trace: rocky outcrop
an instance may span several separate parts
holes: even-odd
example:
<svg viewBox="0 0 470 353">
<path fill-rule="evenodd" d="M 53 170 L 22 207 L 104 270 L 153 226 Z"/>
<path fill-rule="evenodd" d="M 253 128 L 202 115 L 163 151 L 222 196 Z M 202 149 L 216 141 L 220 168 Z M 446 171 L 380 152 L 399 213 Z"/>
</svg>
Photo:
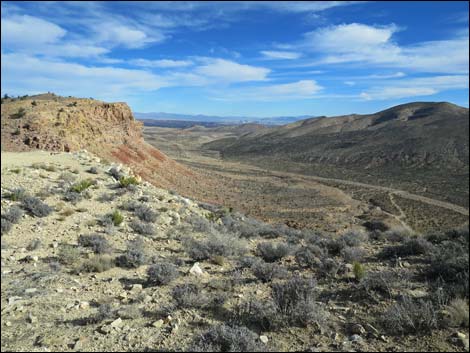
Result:
<svg viewBox="0 0 470 353">
<path fill-rule="evenodd" d="M 36 149 L 59 152 L 70 152 L 86 149 L 105 159 L 129 165 L 140 176 L 160 187 L 173 188 L 183 193 L 191 187 L 197 177 L 193 172 L 175 162 L 159 151 L 145 142 L 142 135 L 142 123 L 135 120 L 129 106 L 125 103 L 107 103 L 92 99 L 65 98 L 49 94 L 28 97 L 24 99 L 10 99 L 2 101 L 1 110 L 1 134 L 3 151 L 27 151 Z"/>
</svg>

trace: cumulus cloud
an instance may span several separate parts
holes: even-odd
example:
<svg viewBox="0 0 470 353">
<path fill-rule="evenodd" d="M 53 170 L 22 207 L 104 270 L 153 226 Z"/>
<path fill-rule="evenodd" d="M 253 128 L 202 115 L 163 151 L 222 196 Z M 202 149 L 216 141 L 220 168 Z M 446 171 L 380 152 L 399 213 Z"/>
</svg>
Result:
<svg viewBox="0 0 470 353">
<path fill-rule="evenodd" d="M 469 44 L 468 31 L 456 33 L 453 38 L 409 44 L 400 46 L 393 39 L 394 34 L 402 29 L 393 24 L 385 26 L 373 26 L 357 23 L 351 23 L 320 28 L 304 34 L 303 39 L 295 43 L 278 45 L 279 48 L 294 50 L 304 50 L 313 54 L 316 59 L 312 62 L 300 64 L 299 66 L 316 66 L 320 65 L 353 63 L 358 64 L 370 64 L 383 67 L 404 68 L 416 71 L 439 73 L 467 73 L 469 64 Z"/>
</svg>

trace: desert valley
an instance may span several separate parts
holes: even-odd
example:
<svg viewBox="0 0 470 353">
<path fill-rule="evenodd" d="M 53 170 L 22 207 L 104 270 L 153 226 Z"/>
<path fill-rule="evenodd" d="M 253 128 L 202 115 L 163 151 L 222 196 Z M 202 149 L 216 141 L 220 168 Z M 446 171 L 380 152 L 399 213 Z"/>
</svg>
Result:
<svg viewBox="0 0 470 353">
<path fill-rule="evenodd" d="M 1 190 L 1 352 L 117 352 L 244 352 L 469 351 L 469 120 L 468 97 L 468 2 L 203 2 L 33 2 L 3 1 L 2 8 Z"/>
</svg>

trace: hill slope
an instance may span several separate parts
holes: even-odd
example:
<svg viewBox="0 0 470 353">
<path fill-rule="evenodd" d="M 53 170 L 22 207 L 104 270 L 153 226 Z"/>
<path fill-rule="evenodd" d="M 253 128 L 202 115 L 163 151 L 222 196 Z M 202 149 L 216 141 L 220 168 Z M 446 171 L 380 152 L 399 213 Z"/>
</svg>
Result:
<svg viewBox="0 0 470 353">
<path fill-rule="evenodd" d="M 98 100 L 60 97 L 53 94 L 44 94 L 21 99 L 10 99 L 2 100 L 1 111 L 1 151 L 26 151 L 39 149 L 58 152 L 63 151 L 67 152 L 86 149 L 105 159 L 123 163 L 133 168 L 136 173 L 158 186 L 168 188 L 175 188 L 182 192 L 196 182 L 197 176 L 192 172 L 174 161 L 144 141 L 141 131 L 143 124 L 135 120 L 128 105 L 124 103 L 106 103 Z"/>
<path fill-rule="evenodd" d="M 327 118 L 323 117 L 301 121 L 264 131 L 260 131 L 234 139 L 209 143 L 204 147 L 220 151 L 225 158 L 249 160 L 254 163 L 280 170 L 285 170 L 336 178 L 355 180 L 382 185 L 398 185 L 412 191 L 468 205 L 469 125 L 468 109 L 448 103 L 425 103 L 417 102 L 397 106 L 374 114 L 364 115 L 351 115 Z"/>
</svg>

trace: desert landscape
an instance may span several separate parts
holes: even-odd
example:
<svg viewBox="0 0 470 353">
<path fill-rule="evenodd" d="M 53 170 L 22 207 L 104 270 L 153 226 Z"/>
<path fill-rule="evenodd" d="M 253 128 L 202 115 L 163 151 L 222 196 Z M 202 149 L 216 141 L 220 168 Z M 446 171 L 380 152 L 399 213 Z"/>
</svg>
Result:
<svg viewBox="0 0 470 353">
<path fill-rule="evenodd" d="M 1 157 L 1 352 L 348 352 L 469 351 L 469 213 L 468 2 L 338 2 L 334 1 L 142 2 L 112 1 L 52 2 L 2 1 Z"/>
</svg>

